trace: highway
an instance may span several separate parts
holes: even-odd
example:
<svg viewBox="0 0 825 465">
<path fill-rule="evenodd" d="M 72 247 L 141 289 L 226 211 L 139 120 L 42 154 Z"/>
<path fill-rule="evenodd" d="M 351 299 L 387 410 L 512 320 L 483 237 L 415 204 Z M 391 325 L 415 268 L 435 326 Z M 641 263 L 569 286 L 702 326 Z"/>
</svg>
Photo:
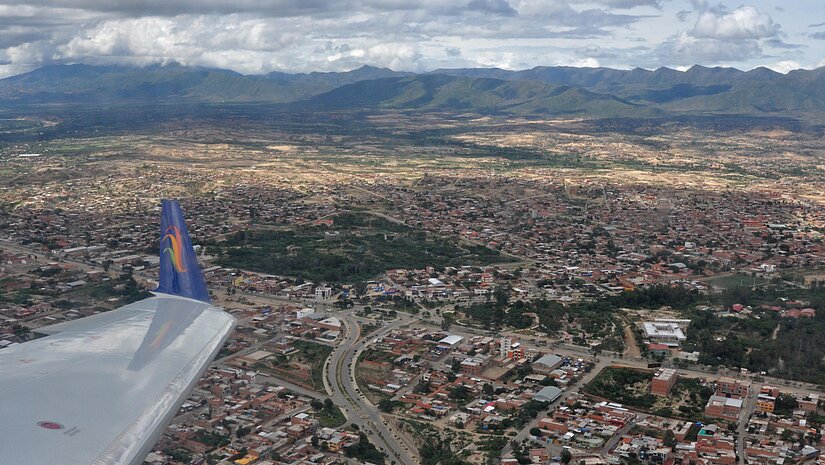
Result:
<svg viewBox="0 0 825 465">
<path fill-rule="evenodd" d="M 350 423 L 354 423 L 369 436 L 370 441 L 381 451 L 387 454 L 390 462 L 399 465 L 414 465 L 419 462 L 413 457 L 417 457 L 415 450 L 402 442 L 385 422 L 377 408 L 362 395 L 355 379 L 355 366 L 359 355 L 372 341 L 409 322 L 409 318 L 404 314 L 399 314 L 399 318 L 367 338 L 360 340 L 360 327 L 356 319 L 350 314 L 341 316 L 345 331 L 345 337 L 328 358 L 324 369 L 325 375 L 324 380 L 326 388 L 335 404 L 343 408 L 344 413 Z"/>
<path fill-rule="evenodd" d="M 342 408 L 349 422 L 357 425 L 370 436 L 370 440 L 397 465 L 412 465 L 418 462 L 416 446 L 404 441 L 407 437 L 398 434 L 385 422 L 377 408 L 361 393 L 355 379 L 355 367 L 359 355 L 376 339 L 405 324 L 409 324 L 416 319 L 402 312 L 398 314 L 398 318 L 366 339 L 360 340 L 360 326 L 350 311 L 335 312 L 343 321 L 346 336 L 335 349 L 325 364 L 325 387 L 334 403 Z M 553 405 L 558 405 L 592 379 L 603 368 L 612 364 L 646 369 L 648 360 L 609 352 L 604 352 L 595 368 L 576 384 L 569 387 Z M 761 384 L 753 383 L 751 394 L 745 400 L 742 413 L 738 421 L 736 452 L 739 465 L 745 465 L 744 445 L 748 436 L 747 423 L 755 408 L 755 398 Z M 530 344 L 523 340 L 530 337 L 518 332 L 502 331 L 498 335 L 521 339 L 528 346 L 562 355 L 591 358 L 592 354 L 585 348 L 563 344 L 547 344 L 545 338 L 538 336 L 533 337 L 546 342 L 542 344 Z M 715 370 L 705 366 L 694 365 L 690 368 L 679 368 L 680 375 L 713 380 L 723 376 L 743 377 L 737 371 Z M 763 376 L 763 382 L 782 387 L 785 392 L 797 393 L 818 392 L 818 387 L 810 384 Z M 319 399 L 325 396 L 285 380 L 261 375 L 259 380 L 271 384 L 279 384 L 297 393 Z M 35 251 L 7 240 L 0 239 L 0 248 L 13 253 L 36 255 L 40 261 L 54 260 L 41 251 Z M 260 304 L 273 304 L 295 301 L 283 297 L 249 294 L 248 298 Z M 453 324 L 452 333 L 470 337 L 474 334 L 485 335 L 490 333 L 475 328 Z M 215 361 L 212 365 L 223 366 L 227 359 L 244 355 L 252 352 L 268 341 L 262 341 L 240 352 Z M 100 269 L 94 265 L 75 259 L 65 257 L 57 260 L 72 264 L 85 271 Z M 519 443 L 529 436 L 529 430 L 537 424 L 536 419 L 524 426 L 513 439 Z M 36 315 L 22 320 L 28 322 L 41 319 L 59 310 Z M 397 399 L 415 385 L 417 378 L 392 398 Z M 431 315 L 433 326 L 440 326 L 440 316 Z M 508 442 L 501 455 L 510 453 L 511 449 Z M 606 453 L 615 444 L 608 442 L 604 448 Z M 400 221 L 384 215 L 378 215 L 394 221 Z"/>
</svg>

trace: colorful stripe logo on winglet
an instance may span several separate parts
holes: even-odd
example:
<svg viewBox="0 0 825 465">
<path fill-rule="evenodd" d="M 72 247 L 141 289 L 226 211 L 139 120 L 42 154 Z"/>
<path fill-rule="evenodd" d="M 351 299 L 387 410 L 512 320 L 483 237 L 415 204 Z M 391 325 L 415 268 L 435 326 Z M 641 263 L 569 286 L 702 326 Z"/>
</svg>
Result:
<svg viewBox="0 0 825 465">
<path fill-rule="evenodd" d="M 190 298 L 208 303 L 210 299 L 187 229 L 179 203 L 173 200 L 162 199 L 161 222 L 159 230 L 159 252 L 160 264 L 159 268 L 157 293 L 174 295 Z"/>
<path fill-rule="evenodd" d="M 186 272 L 187 270 L 183 262 L 183 249 L 182 236 L 179 229 L 175 226 L 171 226 L 166 229 L 162 240 L 169 240 L 169 246 L 163 249 L 164 254 L 169 253 L 174 267 L 177 272 Z"/>
</svg>

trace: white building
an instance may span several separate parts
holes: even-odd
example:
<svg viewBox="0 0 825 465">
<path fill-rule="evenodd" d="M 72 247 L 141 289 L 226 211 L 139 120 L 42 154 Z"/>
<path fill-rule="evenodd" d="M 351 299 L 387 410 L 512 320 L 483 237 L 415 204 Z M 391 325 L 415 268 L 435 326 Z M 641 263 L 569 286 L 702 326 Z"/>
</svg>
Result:
<svg viewBox="0 0 825 465">
<path fill-rule="evenodd" d="M 330 286 L 318 286 L 315 290 L 315 299 L 328 299 L 332 296 L 333 290 Z"/>
<path fill-rule="evenodd" d="M 678 324 L 674 323 L 656 322 L 643 322 L 643 328 L 646 338 L 653 342 L 678 347 L 682 342 L 686 340 L 686 336 Z"/>
<path fill-rule="evenodd" d="M 539 391 L 533 396 L 533 400 L 545 402 L 552 402 L 556 400 L 562 394 L 562 390 L 557 387 L 553 386 L 546 386 Z"/>
<path fill-rule="evenodd" d="M 508 355 L 512 349 L 512 340 L 513 339 L 505 337 L 501 339 L 500 344 L 500 354 L 504 356 Z"/>
<path fill-rule="evenodd" d="M 543 374 L 548 374 L 555 370 L 561 366 L 563 361 L 560 357 L 554 354 L 546 354 L 534 362 L 533 361 L 532 367 L 535 372 Z"/>
<path fill-rule="evenodd" d="M 438 341 L 438 347 L 447 349 L 451 349 L 458 346 L 460 342 L 464 339 L 462 336 L 456 335 L 450 335 Z"/>
</svg>

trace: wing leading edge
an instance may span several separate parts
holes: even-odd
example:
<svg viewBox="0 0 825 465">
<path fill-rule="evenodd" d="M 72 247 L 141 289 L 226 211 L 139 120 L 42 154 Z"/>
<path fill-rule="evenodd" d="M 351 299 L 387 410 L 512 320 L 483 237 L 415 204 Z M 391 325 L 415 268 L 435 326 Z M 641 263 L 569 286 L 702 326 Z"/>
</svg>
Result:
<svg viewBox="0 0 825 465">
<path fill-rule="evenodd" d="M 164 287 L 163 277 L 155 296 L 109 312 L 55 326 L 47 332 L 52 335 L 0 351 L 0 457 L 2 462 L 39 465 L 136 465 L 141 463 L 221 347 L 235 325 L 235 319 L 220 309 L 211 305 L 184 225 L 179 231 L 180 254 L 163 252 L 166 239 L 161 235 L 161 268 L 165 262 L 177 273 L 186 273 L 188 277 L 172 280 L 177 287 Z M 179 214 L 180 209 L 175 202 L 164 201 L 164 214 L 171 204 Z"/>
</svg>

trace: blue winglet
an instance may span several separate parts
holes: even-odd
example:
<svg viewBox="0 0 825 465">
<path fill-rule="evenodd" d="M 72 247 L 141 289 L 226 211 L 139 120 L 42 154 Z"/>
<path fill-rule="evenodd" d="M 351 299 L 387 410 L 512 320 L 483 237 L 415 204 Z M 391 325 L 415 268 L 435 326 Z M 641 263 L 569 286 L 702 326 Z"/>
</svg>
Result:
<svg viewBox="0 0 825 465">
<path fill-rule="evenodd" d="M 160 261 L 159 284 L 155 292 L 185 297 L 209 303 L 210 301 L 209 294 L 194 251 L 179 203 L 177 201 L 164 199 L 162 202 L 160 246 Z"/>
</svg>

